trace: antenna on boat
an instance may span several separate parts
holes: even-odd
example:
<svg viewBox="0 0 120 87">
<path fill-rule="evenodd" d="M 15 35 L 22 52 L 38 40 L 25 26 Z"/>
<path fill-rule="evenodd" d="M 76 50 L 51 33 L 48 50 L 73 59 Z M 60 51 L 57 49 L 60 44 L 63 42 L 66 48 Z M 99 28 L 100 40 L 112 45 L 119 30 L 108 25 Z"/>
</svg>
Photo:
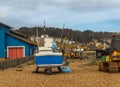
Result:
<svg viewBox="0 0 120 87">
<path fill-rule="evenodd" d="M 45 21 L 44 19 L 44 34 L 46 34 L 46 30 Z"/>
<path fill-rule="evenodd" d="M 60 49 L 61 51 L 61 47 L 63 43 L 63 35 L 65 24 L 63 24 L 63 30 L 62 28 L 61 38 Z"/>
</svg>

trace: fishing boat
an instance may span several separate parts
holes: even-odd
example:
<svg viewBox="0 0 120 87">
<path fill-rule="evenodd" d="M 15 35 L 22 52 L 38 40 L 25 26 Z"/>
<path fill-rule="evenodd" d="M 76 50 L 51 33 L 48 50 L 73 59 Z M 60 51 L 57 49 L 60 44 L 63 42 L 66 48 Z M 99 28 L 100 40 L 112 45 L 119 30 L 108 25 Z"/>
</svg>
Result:
<svg viewBox="0 0 120 87">
<path fill-rule="evenodd" d="M 37 73 L 40 67 L 41 68 L 45 68 L 45 70 L 44 71 L 48 74 L 52 74 L 52 68 L 58 68 L 58 71 L 61 72 L 72 72 L 72 71 L 68 65 L 69 65 L 69 62 L 67 61 L 65 61 L 64 65 L 63 62 L 63 58 L 62 53 L 58 52 L 56 52 L 45 50 L 44 50 L 40 51 L 40 52 L 35 54 L 35 62 L 37 66 L 36 71 Z"/>
<path fill-rule="evenodd" d="M 57 67 L 60 72 L 62 72 L 62 68 L 61 68 L 63 60 L 63 57 L 62 52 L 56 52 L 57 46 L 56 42 L 54 40 L 52 43 L 52 48 L 48 48 L 47 46 L 41 47 L 39 47 L 39 52 L 35 54 L 35 63 L 37 67 L 36 70 L 37 73 L 38 71 L 38 69 L 41 68 L 45 68 L 45 72 L 48 72 L 46 73 L 51 74 L 52 70 L 52 68 Z M 45 35 L 44 33 L 43 38 L 46 38 L 46 34 Z M 44 42 L 47 43 L 47 42 L 48 41 Z M 45 28 L 44 29 L 46 32 Z M 45 22 L 44 23 L 45 25 Z M 48 35 L 47 36 L 48 38 Z"/>
</svg>

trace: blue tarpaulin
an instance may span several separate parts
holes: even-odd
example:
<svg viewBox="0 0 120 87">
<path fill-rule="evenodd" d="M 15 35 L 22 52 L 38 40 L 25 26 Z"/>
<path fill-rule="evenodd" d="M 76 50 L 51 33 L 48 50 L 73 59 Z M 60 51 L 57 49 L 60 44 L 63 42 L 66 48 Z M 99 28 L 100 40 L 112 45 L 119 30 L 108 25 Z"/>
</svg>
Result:
<svg viewBox="0 0 120 87">
<path fill-rule="evenodd" d="M 61 71 L 64 72 L 72 72 L 72 71 L 69 66 L 63 67 L 65 66 L 60 66 Z"/>
</svg>

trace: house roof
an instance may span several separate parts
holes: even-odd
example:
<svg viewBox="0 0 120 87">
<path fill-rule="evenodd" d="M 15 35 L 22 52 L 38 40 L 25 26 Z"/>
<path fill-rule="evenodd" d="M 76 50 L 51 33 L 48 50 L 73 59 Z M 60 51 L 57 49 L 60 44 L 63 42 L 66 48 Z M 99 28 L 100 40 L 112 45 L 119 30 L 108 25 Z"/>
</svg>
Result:
<svg viewBox="0 0 120 87">
<path fill-rule="evenodd" d="M 6 32 L 6 34 L 7 34 L 18 39 L 23 41 L 29 44 L 37 46 L 37 43 L 32 41 L 25 38 L 23 38 L 19 36 L 13 34 L 9 32 Z"/>
<path fill-rule="evenodd" d="M 1 25 L 6 27 L 10 29 L 13 28 L 1 22 L 0 23 L 0 27 Z"/>
</svg>

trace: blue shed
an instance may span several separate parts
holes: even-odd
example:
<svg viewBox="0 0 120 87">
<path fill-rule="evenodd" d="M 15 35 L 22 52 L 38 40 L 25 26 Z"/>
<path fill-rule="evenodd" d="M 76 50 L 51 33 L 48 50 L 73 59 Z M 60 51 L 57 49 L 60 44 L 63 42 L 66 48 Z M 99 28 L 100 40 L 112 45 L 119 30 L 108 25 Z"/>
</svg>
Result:
<svg viewBox="0 0 120 87">
<path fill-rule="evenodd" d="M 11 29 L 13 28 L 9 26 L 0 22 L 0 39 L 1 37 L 0 42 L 0 58 L 7 58 L 11 59 L 18 58 L 24 58 L 24 57 L 33 55 L 35 50 L 37 46 L 38 45 L 34 42 L 28 39 L 28 37 L 14 30 Z"/>
</svg>

